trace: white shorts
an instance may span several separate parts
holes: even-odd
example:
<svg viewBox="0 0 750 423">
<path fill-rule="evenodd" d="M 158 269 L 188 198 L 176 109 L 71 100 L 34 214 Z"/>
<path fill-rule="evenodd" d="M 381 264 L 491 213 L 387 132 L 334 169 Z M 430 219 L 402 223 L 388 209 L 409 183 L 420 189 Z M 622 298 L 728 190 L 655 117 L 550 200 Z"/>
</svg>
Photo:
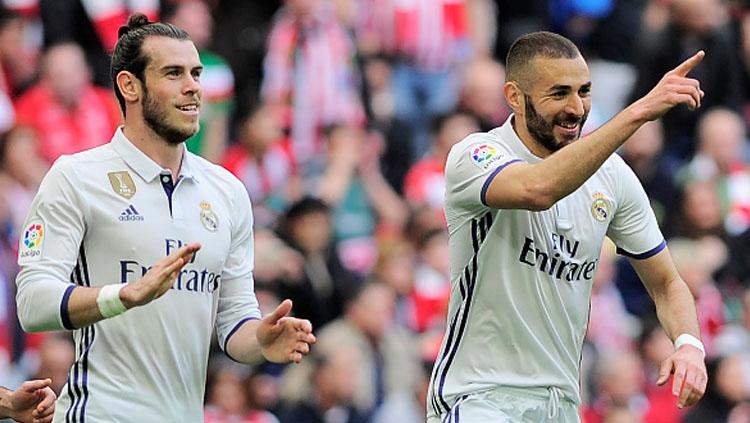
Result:
<svg viewBox="0 0 750 423">
<path fill-rule="evenodd" d="M 536 390 L 530 390 L 504 387 L 470 394 L 463 397 L 453 405 L 449 412 L 439 416 L 433 415 L 427 415 L 427 423 L 483 423 L 487 422 L 500 423 L 513 423 L 522 422 L 535 423 L 544 422 L 567 423 L 580 423 L 579 406 L 564 398 L 559 393 L 551 393 L 546 396 L 534 395 Z"/>
</svg>

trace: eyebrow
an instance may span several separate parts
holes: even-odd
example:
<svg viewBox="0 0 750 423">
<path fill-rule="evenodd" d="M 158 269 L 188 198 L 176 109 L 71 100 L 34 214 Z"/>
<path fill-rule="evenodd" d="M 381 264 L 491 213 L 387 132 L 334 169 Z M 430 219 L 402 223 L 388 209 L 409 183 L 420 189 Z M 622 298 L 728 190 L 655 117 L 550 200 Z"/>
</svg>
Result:
<svg viewBox="0 0 750 423">
<path fill-rule="evenodd" d="M 563 90 L 561 91 L 566 91 L 571 90 L 572 87 L 570 85 L 556 84 L 555 84 L 546 91 L 551 92 L 553 92 Z M 582 85 L 581 84 L 581 88 L 586 88 L 590 89 L 592 84 L 591 81 L 589 81 Z"/>
<path fill-rule="evenodd" d="M 161 68 L 162 73 L 163 72 L 167 72 L 173 70 L 179 70 L 183 69 L 183 66 L 177 65 L 167 65 Z M 189 70 L 193 71 L 197 70 L 202 71 L 204 68 L 203 64 L 198 66 L 193 67 Z"/>
</svg>

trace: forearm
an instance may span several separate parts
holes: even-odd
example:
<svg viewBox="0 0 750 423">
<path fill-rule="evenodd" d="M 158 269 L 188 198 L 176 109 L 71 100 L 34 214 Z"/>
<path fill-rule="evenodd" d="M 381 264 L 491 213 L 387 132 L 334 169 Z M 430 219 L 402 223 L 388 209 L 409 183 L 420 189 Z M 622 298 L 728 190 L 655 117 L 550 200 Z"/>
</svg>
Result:
<svg viewBox="0 0 750 423">
<path fill-rule="evenodd" d="M 13 408 L 10 399 L 12 393 L 13 392 L 4 387 L 0 387 L 0 419 L 9 418 L 13 418 Z"/>
<path fill-rule="evenodd" d="M 202 156 L 213 163 L 220 163 L 224 155 L 226 147 L 226 141 L 228 137 L 228 119 L 224 112 L 214 111 L 215 115 L 211 119 L 207 126 L 207 130 L 205 136 L 205 142 L 202 148 Z"/>
<path fill-rule="evenodd" d="M 328 166 L 321 180 L 318 191 L 318 196 L 330 205 L 335 205 L 343 198 L 351 182 L 354 171 L 351 165 L 344 163 L 338 163 L 334 162 Z"/>
<path fill-rule="evenodd" d="M 226 353 L 233 359 L 239 362 L 249 364 L 256 364 L 262 362 L 264 358 L 261 349 L 260 345 L 257 339 L 257 330 L 261 322 L 258 320 L 248 320 L 234 333 L 231 336 L 226 345 Z"/>
<path fill-rule="evenodd" d="M 684 333 L 692 335 L 700 340 L 700 332 L 695 304 L 693 297 L 684 281 L 680 278 L 676 278 L 663 285 L 662 289 L 651 292 L 652 297 L 655 303 L 658 317 L 661 323 L 671 340 L 675 340 L 680 335 Z"/>
<path fill-rule="evenodd" d="M 401 198 L 396 194 L 388 183 L 379 172 L 370 172 L 362 175 L 363 186 L 366 193 L 381 220 L 390 223 L 397 225 L 403 225 L 408 218 L 408 208 Z"/>
<path fill-rule="evenodd" d="M 550 206 L 574 191 L 595 173 L 602 165 L 645 121 L 639 109 L 638 103 L 634 103 L 592 133 L 569 145 L 559 150 L 544 160 L 529 168 L 528 181 L 533 185 L 543 187 L 538 190 L 549 200 Z"/>
</svg>

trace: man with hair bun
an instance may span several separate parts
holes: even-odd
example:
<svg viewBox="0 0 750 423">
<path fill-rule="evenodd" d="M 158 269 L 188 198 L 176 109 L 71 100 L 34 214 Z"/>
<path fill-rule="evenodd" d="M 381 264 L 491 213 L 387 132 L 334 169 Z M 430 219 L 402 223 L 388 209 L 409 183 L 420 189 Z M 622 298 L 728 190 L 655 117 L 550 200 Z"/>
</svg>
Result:
<svg viewBox="0 0 750 423">
<path fill-rule="evenodd" d="M 452 288 L 446 334 L 432 374 L 427 406 L 428 422 L 579 422 L 579 374 L 581 351 L 587 324 L 593 278 L 605 235 L 614 241 L 620 254 L 628 256 L 655 302 L 661 323 L 675 343 L 675 352 L 662 363 L 657 383 L 663 385 L 673 372 L 672 390 L 680 408 L 696 403 L 704 393 L 707 378 L 694 301 L 686 285 L 676 271 L 647 198 L 636 176 L 614 152 L 645 122 L 657 119 L 677 105 L 699 108 L 704 94 L 698 81 L 685 75 L 701 61 L 705 53 L 699 52 L 668 73 L 646 96 L 642 97 L 591 134 L 581 138 L 582 129 L 591 106 L 591 84 L 588 67 L 577 47 L 568 39 L 550 32 L 536 32 L 522 36 L 512 44 L 506 62 L 505 98 L 514 112 L 503 125 L 488 132 L 470 135 L 452 147 L 446 163 L 446 215 L 449 231 Z"/>
<path fill-rule="evenodd" d="M 198 116 L 201 104 L 201 64 L 198 53 L 187 33 L 174 25 L 149 21 L 144 15 L 136 14 L 121 29 L 112 57 L 111 76 L 124 121 L 107 145 L 58 159 L 42 183 L 23 228 L 18 259 L 21 270 L 17 278 L 17 310 L 22 327 L 28 331 L 73 330 L 77 356 L 55 410 L 54 422 L 202 422 L 206 372 L 211 334 L 215 329 L 221 349 L 235 361 L 253 363 L 264 359 L 275 362 L 299 362 L 315 341 L 309 321 L 290 317 L 291 301 L 283 301 L 275 311 L 262 318 L 253 289 L 253 241 L 251 204 L 243 185 L 227 171 L 188 152 L 183 142 L 198 130 Z"/>
</svg>

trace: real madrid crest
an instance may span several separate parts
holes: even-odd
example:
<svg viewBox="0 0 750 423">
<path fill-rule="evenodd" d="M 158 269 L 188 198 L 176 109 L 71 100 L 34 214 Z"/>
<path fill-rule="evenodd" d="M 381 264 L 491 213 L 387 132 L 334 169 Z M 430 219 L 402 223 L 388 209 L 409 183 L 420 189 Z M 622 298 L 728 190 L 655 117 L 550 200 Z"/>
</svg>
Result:
<svg viewBox="0 0 750 423">
<path fill-rule="evenodd" d="M 597 192 L 593 194 L 593 200 L 591 206 L 591 211 L 592 215 L 597 221 L 604 222 L 610 217 L 611 209 L 610 203 L 604 196 L 601 192 Z"/>
<path fill-rule="evenodd" d="M 200 215 L 200 219 L 202 224 L 208 231 L 212 232 L 216 232 L 218 228 L 219 222 L 218 216 L 216 214 L 212 209 L 211 204 L 206 201 L 201 201 L 200 206 L 201 210 Z"/>
<path fill-rule="evenodd" d="M 115 193 L 127 199 L 133 197 L 136 192 L 136 187 L 134 182 L 130 175 L 127 171 L 120 171 L 116 172 L 111 172 L 107 174 L 111 185 Z"/>
</svg>

